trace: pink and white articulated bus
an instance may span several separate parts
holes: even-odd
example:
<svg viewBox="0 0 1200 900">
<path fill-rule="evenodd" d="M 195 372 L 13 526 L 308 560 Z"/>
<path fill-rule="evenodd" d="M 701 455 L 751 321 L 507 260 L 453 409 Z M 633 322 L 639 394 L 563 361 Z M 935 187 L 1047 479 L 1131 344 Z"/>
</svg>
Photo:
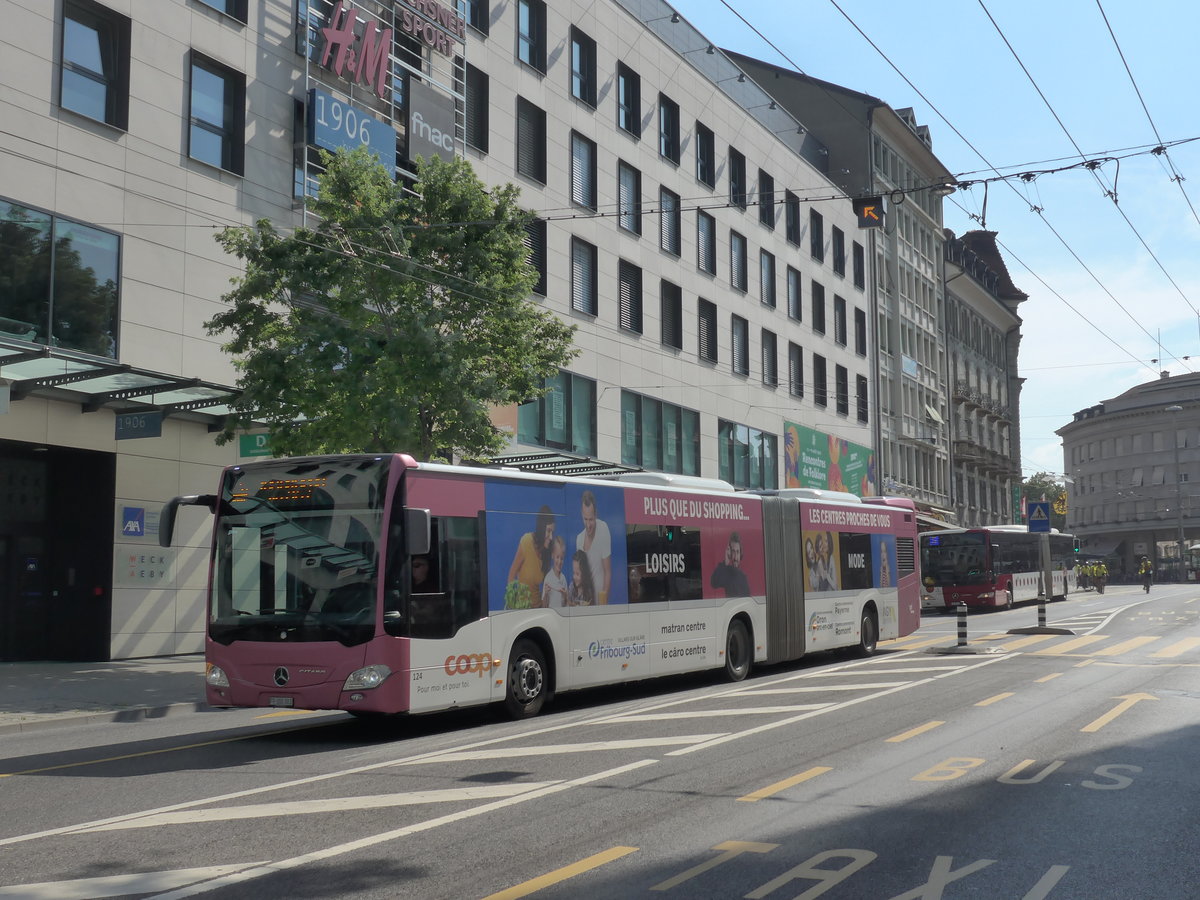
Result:
<svg viewBox="0 0 1200 900">
<path fill-rule="evenodd" d="M 225 469 L 218 494 L 174 498 L 164 509 L 159 540 L 169 546 L 179 506 L 204 505 L 214 513 L 206 624 L 207 700 L 215 706 L 346 710 L 357 715 L 428 712 L 502 701 L 516 717 L 535 715 L 555 692 L 721 667 L 735 680 L 745 679 L 753 664 L 789 661 L 814 651 L 848 647 L 872 654 L 878 640 L 910 634 L 920 623 L 920 584 L 915 562 L 917 533 L 912 503 L 814 491 L 736 492 L 722 482 L 643 473 L 607 478 L 577 478 L 421 463 L 397 454 L 314 457 L 255 462 Z"/>
</svg>

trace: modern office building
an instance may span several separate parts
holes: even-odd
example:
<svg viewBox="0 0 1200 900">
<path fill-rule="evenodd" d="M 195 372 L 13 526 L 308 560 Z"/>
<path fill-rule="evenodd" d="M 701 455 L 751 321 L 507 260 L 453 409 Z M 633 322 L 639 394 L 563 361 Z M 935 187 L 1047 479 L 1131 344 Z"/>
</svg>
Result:
<svg viewBox="0 0 1200 900">
<path fill-rule="evenodd" d="M 169 496 L 213 490 L 220 467 L 265 451 L 254 435 L 224 447 L 213 443 L 236 379 L 232 362 L 205 328 L 239 269 L 212 239 L 219 228 L 267 218 L 285 231 L 304 222 L 317 167 L 316 148 L 370 141 L 405 179 L 417 155 L 463 154 L 488 184 L 515 182 L 542 220 L 530 230 L 531 259 L 542 275 L 535 301 L 577 325 L 579 354 L 543 399 L 495 415 L 512 433 L 511 457 L 564 453 L 622 464 L 727 479 L 742 487 L 804 485 L 874 491 L 879 481 L 871 451 L 882 428 L 889 476 L 944 504 L 944 445 L 922 445 L 917 427 L 947 407 L 923 321 L 933 328 L 940 213 L 920 197 L 903 204 L 886 251 L 860 233 L 847 188 L 827 175 L 839 155 L 666 3 L 650 0 L 468 2 L 459 7 L 434 0 L 59 0 L 53 4 L 0 0 L 0 329 L 0 658 L 128 658 L 200 650 L 209 523 L 199 509 L 181 515 L 174 548 L 157 548 L 157 509 Z M 915 126 L 887 110 L 873 129 L 925 166 L 910 173 L 879 145 L 860 144 L 897 188 L 922 183 L 933 158 Z M 876 425 L 874 321 L 885 326 L 885 423 Z M 885 297 L 876 321 L 869 292 L 874 283 Z M 875 258 L 889 269 L 877 279 L 869 271 Z"/>
<path fill-rule="evenodd" d="M 1142 555 L 1152 560 L 1159 578 L 1195 580 L 1198 553 L 1191 550 L 1200 536 L 1200 527 L 1196 523 L 1199 495 L 1194 487 L 1200 480 L 1200 373 L 1173 376 L 1164 371 L 1159 379 L 1136 386 L 1118 396 L 1075 413 L 1072 421 L 1055 432 L 1063 438 L 1065 476 L 1068 484 L 1067 529 L 1081 538 L 1081 550 L 1106 558 L 1115 576 L 1132 576 Z"/>
</svg>

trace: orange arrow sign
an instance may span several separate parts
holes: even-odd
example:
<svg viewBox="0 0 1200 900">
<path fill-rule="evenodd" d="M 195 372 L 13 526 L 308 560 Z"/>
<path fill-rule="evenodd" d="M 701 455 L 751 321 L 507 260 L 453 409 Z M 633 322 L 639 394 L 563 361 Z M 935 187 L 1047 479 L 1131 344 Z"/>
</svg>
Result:
<svg viewBox="0 0 1200 900">
<path fill-rule="evenodd" d="M 875 212 L 876 206 L 864 206 L 862 209 L 861 214 L 863 218 L 870 218 L 879 221 L 879 215 Z"/>
<path fill-rule="evenodd" d="M 1080 730 L 1086 733 L 1096 732 L 1140 701 L 1147 700 L 1158 700 L 1155 696 L 1145 693 L 1137 693 L 1113 698 L 1124 701 Z"/>
</svg>

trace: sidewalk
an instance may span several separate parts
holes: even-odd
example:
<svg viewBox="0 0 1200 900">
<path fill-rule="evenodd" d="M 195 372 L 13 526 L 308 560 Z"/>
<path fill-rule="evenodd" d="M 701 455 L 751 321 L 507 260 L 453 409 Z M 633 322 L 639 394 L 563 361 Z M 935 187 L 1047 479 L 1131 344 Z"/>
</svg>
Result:
<svg viewBox="0 0 1200 900">
<path fill-rule="evenodd" d="M 0 733 L 96 722 L 133 721 L 207 709 L 203 684 L 204 656 L 197 654 L 95 663 L 31 662 L 0 663 Z"/>
</svg>

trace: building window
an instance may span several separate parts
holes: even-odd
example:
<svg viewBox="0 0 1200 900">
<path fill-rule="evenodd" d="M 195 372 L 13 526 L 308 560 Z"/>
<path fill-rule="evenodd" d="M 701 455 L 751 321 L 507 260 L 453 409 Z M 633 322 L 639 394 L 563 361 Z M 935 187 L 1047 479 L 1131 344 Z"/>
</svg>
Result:
<svg viewBox="0 0 1200 900">
<path fill-rule="evenodd" d="M 85 0 L 66 0 L 64 7 L 60 93 L 60 107 L 125 130 L 128 123 L 128 112 L 130 37 L 130 20 L 101 5 Z"/>
<path fill-rule="evenodd" d="M 854 313 L 855 347 L 855 351 L 860 356 L 866 356 L 868 339 L 867 334 L 866 314 L 861 308 L 855 308 Z"/>
<path fill-rule="evenodd" d="M 0 332 L 0 336 L 116 359 L 119 315 L 120 239 L 117 235 L 0 199 Z"/>
<path fill-rule="evenodd" d="M 868 422 L 869 418 L 868 395 L 868 380 L 865 376 L 856 375 L 857 421 L 864 423 Z"/>
<path fill-rule="evenodd" d="M 716 275 L 716 225 L 714 217 L 701 210 L 697 210 L 697 248 L 698 252 L 697 265 L 700 270 L 711 275 Z"/>
<path fill-rule="evenodd" d="M 839 228 L 835 226 L 831 228 L 831 235 L 832 267 L 835 274 L 844 277 L 845 273 L 846 260 L 845 253 L 845 236 L 843 231 Z"/>
<path fill-rule="evenodd" d="M 825 357 L 813 353 L 812 358 L 813 381 L 814 385 L 813 398 L 814 404 L 820 407 L 828 406 L 827 385 L 827 371 Z"/>
<path fill-rule="evenodd" d="M 824 287 L 816 281 L 811 281 L 811 315 L 813 331 L 819 334 L 825 334 L 826 328 L 826 304 Z"/>
<path fill-rule="evenodd" d="M 787 285 L 787 303 L 788 317 L 796 321 L 802 321 L 802 277 L 799 271 L 789 266 L 786 273 Z"/>
<path fill-rule="evenodd" d="M 847 333 L 847 307 L 845 299 L 835 294 L 834 299 L 834 338 L 836 343 L 842 346 L 846 346 L 848 338 Z"/>
<path fill-rule="evenodd" d="M 714 363 L 718 361 L 717 327 L 717 307 L 711 302 L 699 297 L 698 304 L 698 354 L 702 360 Z"/>
<path fill-rule="evenodd" d="M 642 269 L 626 260 L 620 260 L 618 273 L 619 323 L 621 328 L 639 334 L 643 331 Z"/>
<path fill-rule="evenodd" d="M 641 218 L 641 174 L 639 170 L 621 160 L 618 164 L 618 224 L 622 229 L 635 234 L 641 234 L 642 227 Z"/>
<path fill-rule="evenodd" d="M 664 187 L 660 189 L 660 248 L 665 251 L 677 257 L 681 255 L 681 201 L 679 195 Z"/>
<path fill-rule="evenodd" d="M 520 61 L 543 73 L 545 72 L 546 42 L 546 4 L 540 0 L 518 0 L 518 57 Z"/>
<path fill-rule="evenodd" d="M 525 242 L 528 252 L 527 263 L 537 271 L 538 278 L 532 290 L 536 294 L 545 296 L 547 289 L 547 224 L 545 219 L 538 218 L 531 221 L 526 227 L 526 237 Z"/>
<path fill-rule="evenodd" d="M 745 376 L 749 375 L 749 337 L 747 320 L 737 315 L 731 315 L 731 352 L 732 356 L 731 365 L 733 374 Z"/>
<path fill-rule="evenodd" d="M 691 475 L 700 475 L 699 432 L 699 412 L 623 390 L 621 397 L 622 464 L 666 472 Z"/>
<path fill-rule="evenodd" d="M 516 145 L 516 167 L 517 173 L 544 185 L 546 178 L 546 112 L 519 96 L 517 100 Z"/>
<path fill-rule="evenodd" d="M 729 152 L 729 199 L 732 204 L 744 210 L 748 202 L 748 190 L 746 170 L 746 160 L 744 155 L 731 146 Z"/>
<path fill-rule="evenodd" d="M 803 355 L 802 348 L 793 342 L 789 342 L 788 349 L 788 368 L 789 392 L 791 396 L 799 398 L 804 397 L 803 366 Z"/>
<path fill-rule="evenodd" d="M 682 292 L 680 287 L 663 279 L 660 283 L 660 305 L 661 339 L 662 344 L 679 350 L 683 349 Z"/>
<path fill-rule="evenodd" d="M 710 188 L 715 187 L 716 173 L 715 146 L 715 137 L 714 132 L 699 122 L 697 122 L 695 135 L 696 157 L 696 179 Z"/>
<path fill-rule="evenodd" d="M 204 4 L 237 20 L 243 23 L 247 23 L 247 0 L 199 0 Z"/>
<path fill-rule="evenodd" d="M 468 63 L 464 63 L 465 71 L 464 85 L 465 103 L 465 140 L 468 145 L 484 153 L 488 153 L 489 119 L 489 79 L 485 73 Z"/>
<path fill-rule="evenodd" d="M 824 261 L 824 241 L 823 218 L 821 214 L 815 210 L 810 210 L 810 251 L 813 258 L 819 261 Z"/>
<path fill-rule="evenodd" d="M 572 26 L 570 43 L 571 61 L 571 92 L 572 96 L 594 108 L 596 103 L 597 67 L 596 42 L 578 29 Z"/>
<path fill-rule="evenodd" d="M 848 386 L 848 370 L 844 367 L 836 364 L 835 369 L 836 412 L 841 415 L 847 415 L 849 409 Z"/>
<path fill-rule="evenodd" d="M 567 372 L 562 371 L 546 380 L 547 392 L 537 399 L 518 407 L 518 442 L 590 456 L 596 453 L 596 381 Z"/>
<path fill-rule="evenodd" d="M 659 98 L 659 151 L 661 156 L 678 165 L 680 158 L 680 110 L 677 104 L 664 95 L 660 93 Z"/>
<path fill-rule="evenodd" d="M 572 310 L 592 316 L 598 315 L 597 286 L 597 249 L 594 245 L 573 236 L 571 246 L 571 300 Z"/>
<path fill-rule="evenodd" d="M 774 229 L 776 220 L 775 213 L 775 190 L 773 177 L 759 168 L 758 176 L 759 198 L 759 218 L 761 223 L 769 228 Z"/>
<path fill-rule="evenodd" d="M 766 329 L 761 330 L 762 380 L 764 385 L 774 387 L 778 385 L 777 338 L 774 333 Z"/>
<path fill-rule="evenodd" d="M 778 477 L 777 436 L 729 421 L 718 420 L 718 449 L 719 477 L 741 489 L 778 489 Z"/>
<path fill-rule="evenodd" d="M 801 226 L 800 203 L 798 196 L 789 191 L 785 191 L 784 205 L 785 209 L 785 228 L 787 241 L 796 246 L 801 246 Z"/>
<path fill-rule="evenodd" d="M 640 137 L 641 131 L 640 76 L 624 64 L 618 62 L 617 71 L 617 93 L 618 127 L 635 137 Z"/>
<path fill-rule="evenodd" d="M 748 289 L 748 275 L 747 242 L 745 237 L 739 233 L 731 230 L 730 235 L 730 254 L 731 268 L 730 281 L 733 288 L 745 293 Z"/>
<path fill-rule="evenodd" d="M 856 241 L 852 245 L 852 254 L 853 282 L 855 287 L 861 289 L 865 289 L 865 253 L 863 245 Z"/>
<path fill-rule="evenodd" d="M 193 51 L 191 57 L 189 157 L 240 175 L 243 171 L 245 119 L 245 77 Z"/>
<path fill-rule="evenodd" d="M 576 132 L 571 132 L 571 203 L 591 209 L 596 209 L 596 144 Z"/>
<path fill-rule="evenodd" d="M 489 9 L 488 0 L 464 0 L 465 6 L 465 16 L 467 23 L 484 35 L 488 34 L 490 28 Z"/>
<path fill-rule="evenodd" d="M 760 250 L 760 299 L 763 304 L 773 308 L 777 306 L 776 293 L 776 268 L 774 255 L 765 250 Z"/>
</svg>

